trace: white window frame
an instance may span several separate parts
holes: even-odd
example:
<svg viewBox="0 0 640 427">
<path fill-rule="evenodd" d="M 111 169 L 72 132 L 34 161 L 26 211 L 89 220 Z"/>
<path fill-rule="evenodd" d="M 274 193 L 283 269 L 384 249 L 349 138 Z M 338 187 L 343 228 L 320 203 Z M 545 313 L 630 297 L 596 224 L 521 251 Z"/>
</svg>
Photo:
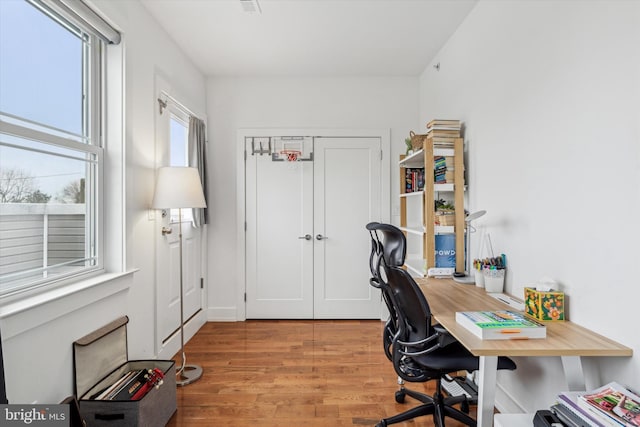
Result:
<svg viewBox="0 0 640 427">
<path fill-rule="evenodd" d="M 6 291 L 0 290 L 0 301 L 12 300 L 16 297 L 27 296 L 104 273 L 104 256 L 105 252 L 104 237 L 104 163 L 105 153 L 102 137 L 105 124 L 104 115 L 104 102 L 105 48 L 104 43 L 97 34 L 82 29 L 38 3 L 29 2 L 43 13 L 78 37 L 83 42 L 83 67 L 82 80 L 84 97 L 82 112 L 83 116 L 82 121 L 83 135 L 74 135 L 68 132 L 5 113 L 0 114 L 0 129 L 3 133 L 57 147 L 64 148 L 87 154 L 93 161 L 82 158 L 78 159 L 95 165 L 86 172 L 87 183 L 93 190 L 88 192 L 85 201 L 87 207 L 85 214 L 90 217 L 86 230 L 85 241 L 85 251 L 86 259 L 96 259 L 94 264 L 48 278 L 46 272 L 48 268 L 42 267 L 44 277 L 12 287 Z M 26 149 L 17 144 L 13 148 Z M 45 150 L 41 150 L 45 154 L 50 154 Z"/>
<path fill-rule="evenodd" d="M 184 164 L 177 165 L 172 162 L 171 156 L 172 148 L 169 149 L 169 162 L 170 166 L 189 166 L 189 128 L 190 116 L 184 111 L 172 102 L 168 104 L 167 109 L 169 113 L 168 117 L 169 123 L 169 129 L 171 129 L 171 121 L 174 120 L 184 125 L 186 129 L 185 136 L 186 136 L 184 150 L 184 157 L 185 161 Z M 170 210 L 170 224 L 177 224 L 180 220 L 183 222 L 189 222 L 193 221 L 193 209 L 182 209 L 182 218 L 179 218 L 179 209 L 174 208 Z M 173 142 L 171 138 L 171 131 L 169 131 L 169 145 L 171 146 Z"/>
</svg>

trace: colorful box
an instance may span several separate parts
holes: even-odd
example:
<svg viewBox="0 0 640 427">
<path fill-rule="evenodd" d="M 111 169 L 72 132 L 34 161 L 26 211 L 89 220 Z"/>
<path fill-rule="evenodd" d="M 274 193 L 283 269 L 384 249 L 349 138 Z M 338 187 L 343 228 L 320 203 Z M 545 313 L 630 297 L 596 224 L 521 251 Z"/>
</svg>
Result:
<svg viewBox="0 0 640 427">
<path fill-rule="evenodd" d="M 540 321 L 561 321 L 565 320 L 565 296 L 563 292 L 553 290 L 545 291 L 541 291 L 534 288 L 524 287 L 525 311 L 526 314 Z"/>
</svg>

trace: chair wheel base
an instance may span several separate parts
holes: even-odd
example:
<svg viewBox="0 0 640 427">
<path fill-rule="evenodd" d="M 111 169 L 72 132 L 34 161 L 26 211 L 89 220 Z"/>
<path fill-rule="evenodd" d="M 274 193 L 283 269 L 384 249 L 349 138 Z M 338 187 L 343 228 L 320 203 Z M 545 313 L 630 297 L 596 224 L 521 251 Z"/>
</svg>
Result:
<svg viewBox="0 0 640 427">
<path fill-rule="evenodd" d="M 403 390 L 399 390 L 395 392 L 395 399 L 397 403 L 401 403 L 400 404 L 405 402 L 405 397 L 406 395 L 404 391 Z"/>
<path fill-rule="evenodd" d="M 376 423 L 376 427 L 387 427 L 387 424 L 385 420 L 381 420 L 377 425 Z"/>
</svg>

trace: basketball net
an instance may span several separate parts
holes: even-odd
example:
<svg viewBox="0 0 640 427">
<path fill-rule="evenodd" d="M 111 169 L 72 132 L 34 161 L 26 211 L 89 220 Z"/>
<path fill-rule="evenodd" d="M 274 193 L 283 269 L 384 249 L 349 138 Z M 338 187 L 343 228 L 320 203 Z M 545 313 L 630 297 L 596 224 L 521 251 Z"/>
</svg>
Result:
<svg viewBox="0 0 640 427">
<path fill-rule="evenodd" d="M 302 153 L 301 151 L 297 150 L 293 150 L 285 149 L 287 150 L 282 150 L 279 152 L 281 156 L 285 157 L 286 161 L 290 162 L 294 162 L 298 160 L 298 158 Z"/>
</svg>

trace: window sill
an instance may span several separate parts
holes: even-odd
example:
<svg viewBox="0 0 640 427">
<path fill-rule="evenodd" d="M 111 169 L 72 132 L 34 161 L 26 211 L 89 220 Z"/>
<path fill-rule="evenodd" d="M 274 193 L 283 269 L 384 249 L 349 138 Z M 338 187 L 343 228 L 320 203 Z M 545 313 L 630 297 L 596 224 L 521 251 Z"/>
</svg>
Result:
<svg viewBox="0 0 640 427">
<path fill-rule="evenodd" d="M 2 324 L 2 338 L 7 339 L 30 330 L 64 315 L 108 297 L 129 289 L 131 276 L 138 270 L 134 269 L 125 272 L 115 273 L 106 273 L 17 300 L 0 305 L 0 320 Z"/>
</svg>

